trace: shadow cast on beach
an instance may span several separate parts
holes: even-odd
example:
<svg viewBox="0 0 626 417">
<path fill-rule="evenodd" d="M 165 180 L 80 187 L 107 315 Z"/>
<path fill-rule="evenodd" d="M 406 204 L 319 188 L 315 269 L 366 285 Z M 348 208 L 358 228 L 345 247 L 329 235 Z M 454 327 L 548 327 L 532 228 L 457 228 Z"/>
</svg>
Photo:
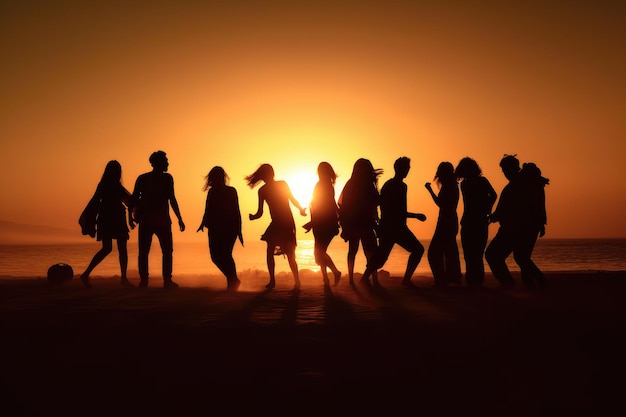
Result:
<svg viewBox="0 0 626 417">
<path fill-rule="evenodd" d="M 430 415 L 546 415 L 557 412 L 580 416 L 619 408 L 620 376 L 626 369 L 622 353 L 626 346 L 619 337 L 625 330 L 626 309 L 620 299 L 626 287 L 625 273 L 609 274 L 550 274 L 550 291 L 534 293 L 520 289 L 501 291 L 492 282 L 480 290 L 459 286 L 442 289 L 433 288 L 428 277 L 415 278 L 417 289 L 402 288 L 397 277 L 383 277 L 380 288 L 367 289 L 342 282 L 336 287 L 325 286 L 314 275 L 305 277 L 301 288 L 295 289 L 279 279 L 276 289 L 249 287 L 237 293 L 211 288 L 181 288 L 177 290 L 120 288 L 117 282 L 100 282 L 91 289 L 82 288 L 79 281 L 56 287 L 43 280 L 0 280 L 3 339 L 1 354 L 5 376 L 2 389 L 11 400 L 4 405 L 21 411 L 9 415 L 79 415 L 87 408 L 97 415 L 196 414 L 208 409 L 260 413 L 313 415 L 373 411 L 392 413 L 411 408 Z"/>
</svg>

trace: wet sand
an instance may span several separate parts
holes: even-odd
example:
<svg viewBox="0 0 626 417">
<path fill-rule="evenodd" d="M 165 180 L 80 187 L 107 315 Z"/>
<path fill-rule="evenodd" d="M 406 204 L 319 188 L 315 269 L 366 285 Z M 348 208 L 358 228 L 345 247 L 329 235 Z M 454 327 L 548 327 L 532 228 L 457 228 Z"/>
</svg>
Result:
<svg viewBox="0 0 626 417">
<path fill-rule="evenodd" d="M 181 416 L 200 415 L 353 415 L 555 416 L 617 415 L 623 412 L 626 364 L 626 272 L 549 273 L 549 289 L 535 293 L 524 289 L 500 290 L 490 275 L 481 291 L 457 285 L 441 291 L 432 287 L 432 277 L 414 277 L 418 289 L 401 288 L 398 277 L 382 276 L 380 291 L 349 286 L 345 275 L 337 287 L 323 288 L 319 274 L 304 270 L 301 290 L 293 290 L 291 275 L 279 274 L 275 290 L 265 290 L 266 274 L 259 272 L 246 277 L 239 293 L 225 293 L 220 277 L 190 277 L 189 282 L 211 282 L 205 287 L 195 285 L 167 291 L 154 278 L 149 289 L 121 288 L 116 279 L 93 279 L 94 288 L 85 289 L 77 278 L 64 285 L 52 285 L 44 279 L 0 279 L 0 302 L 2 379 L 0 413 L 6 416 L 31 415 Z"/>
</svg>

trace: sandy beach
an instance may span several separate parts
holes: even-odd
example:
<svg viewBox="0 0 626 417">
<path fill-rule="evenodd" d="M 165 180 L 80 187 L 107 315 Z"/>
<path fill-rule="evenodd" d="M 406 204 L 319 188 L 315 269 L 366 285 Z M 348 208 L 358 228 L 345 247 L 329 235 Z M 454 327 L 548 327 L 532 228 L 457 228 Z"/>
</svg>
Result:
<svg viewBox="0 0 626 417">
<path fill-rule="evenodd" d="M 116 279 L 93 278 L 94 288 L 85 289 L 77 278 L 64 285 L 52 285 L 43 278 L 0 280 L 0 319 L 2 323 L 2 416 L 43 415 L 83 416 L 206 415 L 373 415 L 554 416 L 618 415 L 623 409 L 626 314 L 626 272 L 550 273 L 548 290 L 534 293 L 520 287 L 501 291 L 490 275 L 481 291 L 458 285 L 441 291 L 432 287 L 432 276 L 413 277 L 418 289 L 401 288 L 399 277 L 381 276 L 382 290 L 350 287 L 345 276 L 337 287 L 323 288 L 319 274 L 304 270 L 301 290 L 293 290 L 290 274 L 279 274 L 275 290 L 265 290 L 266 275 L 262 272 L 246 280 L 237 294 L 223 291 L 219 277 L 195 277 L 216 283 L 212 286 L 163 290 L 155 277 L 148 289 L 122 288 Z"/>
</svg>

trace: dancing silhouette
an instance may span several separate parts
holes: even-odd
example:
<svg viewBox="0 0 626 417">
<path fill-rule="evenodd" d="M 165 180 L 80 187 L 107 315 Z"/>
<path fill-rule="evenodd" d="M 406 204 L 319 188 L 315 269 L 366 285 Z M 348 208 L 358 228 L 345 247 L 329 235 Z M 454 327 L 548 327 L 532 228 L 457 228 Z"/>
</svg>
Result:
<svg viewBox="0 0 626 417">
<path fill-rule="evenodd" d="M 249 214 L 249 219 L 254 220 L 262 217 L 264 210 L 264 204 L 267 203 L 272 221 L 260 239 L 267 242 L 267 249 L 266 256 L 270 280 L 266 287 L 275 288 L 275 255 L 286 255 L 294 278 L 294 288 L 300 288 L 299 272 L 295 256 L 296 240 L 295 224 L 291 210 L 290 203 L 297 207 L 302 216 L 306 216 L 306 211 L 294 197 L 287 183 L 283 180 L 278 181 L 274 179 L 274 169 L 270 164 L 264 163 L 255 172 L 245 177 L 249 187 L 254 188 L 260 181 L 265 182 L 258 191 L 258 208 L 256 214 Z"/>
<path fill-rule="evenodd" d="M 549 184 L 549 180 L 543 177 L 538 167 L 533 163 L 525 163 L 521 170 L 519 161 L 515 155 L 505 155 L 501 161 L 500 165 L 505 176 L 509 181 L 502 191 L 497 206 L 490 218 L 490 222 L 499 222 L 500 226 L 496 234 L 486 249 L 485 257 L 495 277 L 504 288 L 515 286 L 515 282 L 505 261 L 512 252 L 515 261 L 520 268 L 521 276 L 523 282 L 527 288 L 531 289 L 538 285 L 545 288 L 546 280 L 543 274 L 531 258 L 537 238 L 545 236 L 545 227 L 547 220 L 545 204 L 545 185 Z"/>
<path fill-rule="evenodd" d="M 136 221 L 139 225 L 138 236 L 138 257 L 140 281 L 139 287 L 144 288 L 148 286 L 149 275 L 148 266 L 148 258 L 154 234 L 158 237 L 162 252 L 162 272 L 164 283 L 164 288 L 170 289 L 179 287 L 172 279 L 173 243 L 170 213 L 170 205 L 177 218 L 180 231 L 184 231 L 185 227 L 175 195 L 173 177 L 167 172 L 169 163 L 165 152 L 159 150 L 151 154 L 149 161 L 152 166 L 152 171 L 142 174 L 137 178 L 129 207 L 132 217 L 130 223 L 133 228 Z"/>
<path fill-rule="evenodd" d="M 329 285 L 329 281 L 327 269 L 330 269 L 334 277 L 334 283 L 335 287 L 340 281 L 341 273 L 337 268 L 332 259 L 327 252 L 329 246 L 333 238 L 339 233 L 338 212 L 338 207 L 335 198 L 335 191 L 334 187 L 337 176 L 332 166 L 327 162 L 321 162 L 317 167 L 318 181 L 314 188 L 310 208 L 311 221 L 304 226 L 307 232 L 312 229 L 314 237 L 314 255 L 316 263 L 320 266 L 323 279 L 324 285 Z"/>
<path fill-rule="evenodd" d="M 93 196 L 79 222 L 83 228 L 83 233 L 91 236 L 102 242 L 102 247 L 93 257 L 89 265 L 80 276 L 82 282 L 86 287 L 91 288 L 89 278 L 90 274 L 97 265 L 112 252 L 112 240 L 116 239 L 121 273 L 121 285 L 126 286 L 133 286 L 127 278 L 127 267 L 128 263 L 127 242 L 129 238 L 129 228 L 127 224 L 127 216 L 126 212 L 130 197 L 130 193 L 122 184 L 122 166 L 117 160 L 111 160 L 106 165 L 104 172 Z M 87 226 L 88 218 L 92 218 Z M 128 221 L 130 224 L 130 215 Z"/>
<path fill-rule="evenodd" d="M 455 177 L 453 165 L 449 162 L 441 162 L 438 167 L 434 179 L 440 187 L 438 195 L 433 191 L 431 183 L 427 182 L 425 186 L 435 203 L 439 208 L 437 223 L 428 250 L 428 259 L 436 287 L 444 287 L 450 283 L 460 283 L 462 278 L 459 253 L 456 237 L 458 233 L 458 223 L 457 208 L 459 197 L 459 188 Z"/>
<path fill-rule="evenodd" d="M 426 221 L 426 215 L 419 213 L 407 212 L 407 186 L 404 181 L 410 169 L 410 159 L 406 157 L 399 157 L 394 164 L 394 177 L 387 181 L 381 189 L 380 196 L 381 217 L 379 231 L 379 245 L 373 257 L 368 261 L 366 269 L 361 279 L 362 284 L 370 285 L 369 278 L 376 270 L 381 268 L 386 262 L 394 245 L 397 244 L 410 253 L 405 272 L 401 284 L 408 287 L 414 287 L 411 279 L 424 253 L 424 247 L 410 230 L 407 225 L 407 218 L 414 218 L 422 221 Z M 377 280 L 373 280 L 373 285 L 380 285 Z"/>
<path fill-rule="evenodd" d="M 464 208 L 460 223 L 461 227 L 460 232 L 461 241 L 466 269 L 466 282 L 469 287 L 479 287 L 483 285 L 485 273 L 484 262 L 484 254 L 488 239 L 489 216 L 497 198 L 497 194 L 488 180 L 482 175 L 482 171 L 477 162 L 469 156 L 461 159 L 455 169 L 455 176 L 460 182 L 460 186 Z"/>
<path fill-rule="evenodd" d="M 222 167 L 214 166 L 205 178 L 203 190 L 207 192 L 204 215 L 197 231 L 202 231 L 207 228 L 209 250 L 212 261 L 224 275 L 227 281 L 227 289 L 231 291 L 237 291 L 241 282 L 237 275 L 236 265 L 232 254 L 235 242 L 238 238 L 243 246 L 242 223 L 237 191 L 234 187 L 227 185 L 228 176 Z"/>
<path fill-rule="evenodd" d="M 339 212 L 339 218 L 341 229 L 341 236 L 348 244 L 347 264 L 348 268 L 349 283 L 354 286 L 354 270 L 356 255 L 361 243 L 367 262 L 373 256 L 378 246 L 376 232 L 379 218 L 378 209 L 380 202 L 380 195 L 377 187 L 378 177 L 384 172 L 380 169 L 375 169 L 369 159 L 359 158 L 354 164 L 351 176 L 345 185 L 338 200 Z M 373 281 L 377 282 L 377 273 L 373 270 L 372 275 Z"/>
</svg>

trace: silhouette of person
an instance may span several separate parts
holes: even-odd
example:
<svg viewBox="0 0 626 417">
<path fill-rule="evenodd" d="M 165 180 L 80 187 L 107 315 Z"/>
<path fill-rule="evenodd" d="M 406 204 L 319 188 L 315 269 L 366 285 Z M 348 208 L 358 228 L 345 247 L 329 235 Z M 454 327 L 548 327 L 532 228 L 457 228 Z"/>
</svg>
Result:
<svg viewBox="0 0 626 417">
<path fill-rule="evenodd" d="M 497 206 L 490 218 L 490 222 L 499 222 L 500 226 L 496 234 L 486 249 L 485 257 L 495 277 L 503 287 L 509 288 L 515 285 L 512 275 L 506 263 L 506 259 L 512 252 L 515 261 L 519 266 L 522 280 L 527 288 L 533 289 L 537 283 L 541 288 L 547 284 L 543 274 L 531 258 L 537 238 L 545 236 L 545 227 L 547 219 L 545 205 L 545 186 L 549 183 L 548 179 L 543 177 L 538 167 L 532 163 L 524 164 L 521 170 L 519 161 L 515 155 L 505 155 L 500 163 L 503 173 L 509 182 L 502 190 Z"/>
<path fill-rule="evenodd" d="M 483 285 L 485 272 L 484 265 L 484 254 L 488 239 L 489 216 L 497 198 L 497 194 L 488 180 L 482 175 L 482 171 L 477 162 L 469 157 L 463 157 L 455 168 L 455 176 L 460 182 L 460 187 L 463 200 L 464 208 L 460 223 L 461 227 L 460 234 L 466 268 L 466 282 L 469 287 L 479 287 Z"/>
<path fill-rule="evenodd" d="M 203 231 L 206 226 L 208 233 L 208 242 L 211 259 L 227 279 L 227 289 L 231 291 L 237 291 L 241 282 L 237 276 L 236 265 L 232 255 L 235 242 L 238 238 L 243 246 L 242 223 L 237 191 L 234 187 L 227 185 L 228 176 L 222 167 L 214 166 L 205 178 L 206 182 L 203 188 L 207 193 L 204 215 L 197 231 Z"/>
<path fill-rule="evenodd" d="M 350 285 L 354 285 L 354 270 L 356 255 L 361 243 L 367 262 L 373 256 L 378 245 L 376 233 L 379 218 L 378 209 L 380 202 L 380 195 L 377 187 L 378 177 L 383 173 L 383 169 L 375 169 L 369 159 L 359 158 L 354 164 L 350 179 L 346 183 L 341 193 L 338 201 L 339 211 L 339 218 L 341 229 L 341 236 L 348 244 L 347 264 Z M 377 282 L 377 272 L 373 271 L 372 275 L 374 282 Z"/>
<path fill-rule="evenodd" d="M 307 231 L 312 229 L 314 237 L 314 255 L 316 263 L 320 266 L 324 284 L 329 286 L 329 281 L 327 267 L 333 273 L 335 286 L 340 282 L 341 273 L 327 252 L 328 247 L 335 236 L 339 234 L 338 211 L 338 207 L 335 198 L 335 191 L 334 186 L 337 176 L 332 166 L 327 162 L 321 162 L 318 166 L 317 172 L 319 180 L 314 187 L 313 196 L 310 206 L 311 221 L 303 226 Z"/>
<path fill-rule="evenodd" d="M 93 196 L 92 201 L 99 206 L 96 222 L 96 239 L 102 242 L 102 247 L 93 257 L 87 268 L 80 276 L 81 281 L 88 288 L 92 287 L 88 277 L 93 270 L 112 250 L 112 240 L 115 239 L 117 243 L 121 273 L 121 285 L 126 286 L 133 286 L 127 278 L 127 267 L 128 263 L 127 242 L 129 238 L 129 229 L 127 224 L 126 209 L 129 203 L 130 193 L 122 184 L 121 180 L 122 172 L 121 164 L 115 160 L 111 160 L 106 165 L 104 172 Z"/>
<path fill-rule="evenodd" d="M 255 172 L 245 177 L 249 187 L 253 188 L 262 180 L 264 184 L 258 191 L 258 208 L 256 214 L 249 214 L 249 219 L 254 220 L 262 217 L 264 210 L 264 203 L 267 203 L 270 212 L 271 220 L 270 224 L 260 239 L 267 242 L 267 251 L 266 256 L 270 280 L 266 287 L 275 288 L 275 255 L 286 255 L 294 278 L 294 288 L 300 288 L 299 272 L 295 256 L 296 240 L 296 232 L 294 219 L 290 207 L 290 202 L 297 208 L 302 216 L 306 216 L 306 211 L 294 197 L 287 183 L 283 180 L 278 181 L 274 179 L 274 169 L 269 163 L 261 164 Z"/>
<path fill-rule="evenodd" d="M 437 223 L 428 250 L 428 259 L 436 287 L 444 287 L 450 283 L 460 283 L 462 277 L 459 252 L 456 238 L 459 228 L 458 224 L 457 207 L 459 199 L 459 190 L 454 171 L 453 165 L 449 162 L 440 162 L 434 180 L 440 187 L 438 195 L 433 191 L 431 183 L 427 182 L 425 186 L 435 203 L 439 208 Z"/>
<path fill-rule="evenodd" d="M 173 177 L 167 172 L 169 163 L 165 152 L 160 150 L 150 154 L 149 161 L 152 166 L 152 171 L 142 174 L 137 178 L 131 200 L 130 210 L 132 214 L 131 227 L 134 227 L 135 222 L 139 224 L 138 237 L 138 259 L 140 280 L 139 287 L 144 288 L 148 286 L 149 273 L 148 268 L 148 261 L 153 235 L 158 237 L 162 252 L 162 272 L 165 289 L 178 288 L 178 284 L 172 281 L 172 267 L 173 245 L 170 212 L 170 205 L 178 220 L 179 227 L 181 232 L 185 230 L 185 225 L 183 221 L 175 195 Z"/>
<path fill-rule="evenodd" d="M 381 217 L 379 231 L 379 245 L 373 257 L 368 261 L 366 269 L 361 280 L 364 284 L 369 284 L 369 278 L 376 270 L 381 268 L 386 262 L 394 245 L 397 244 L 410 253 L 405 272 L 401 284 L 410 287 L 414 287 L 411 279 L 425 251 L 423 246 L 407 226 L 407 218 L 414 218 L 422 221 L 426 221 L 426 215 L 419 213 L 407 212 L 407 186 L 404 181 L 410 169 L 410 159 L 406 157 L 399 157 L 394 164 L 394 177 L 385 182 L 380 193 L 380 199 Z M 373 285 L 379 285 L 378 281 L 374 281 Z"/>
</svg>

